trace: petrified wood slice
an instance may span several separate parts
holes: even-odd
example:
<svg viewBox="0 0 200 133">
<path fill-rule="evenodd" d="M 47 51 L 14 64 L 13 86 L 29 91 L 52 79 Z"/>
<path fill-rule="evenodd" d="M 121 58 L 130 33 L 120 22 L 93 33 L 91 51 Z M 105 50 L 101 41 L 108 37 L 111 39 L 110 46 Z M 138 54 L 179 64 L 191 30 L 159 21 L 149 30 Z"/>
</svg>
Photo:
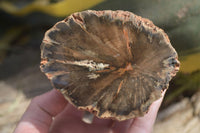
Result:
<svg viewBox="0 0 200 133">
<path fill-rule="evenodd" d="M 163 30 L 157 27 L 150 21 L 140 17 L 130 12 L 124 11 L 112 11 L 108 10 L 104 11 L 93 11 L 89 10 L 72 14 L 64 20 L 57 23 L 49 30 L 46 33 L 41 46 L 41 69 L 51 81 L 54 87 L 60 91 L 61 91 L 67 100 L 79 109 L 86 110 L 93 113 L 100 118 L 112 118 L 120 121 L 123 120 L 139 116 L 143 116 L 147 111 L 152 102 L 160 98 L 162 90 L 168 88 L 168 83 L 178 70 L 179 66 L 179 62 L 177 59 L 177 54 Z"/>
</svg>

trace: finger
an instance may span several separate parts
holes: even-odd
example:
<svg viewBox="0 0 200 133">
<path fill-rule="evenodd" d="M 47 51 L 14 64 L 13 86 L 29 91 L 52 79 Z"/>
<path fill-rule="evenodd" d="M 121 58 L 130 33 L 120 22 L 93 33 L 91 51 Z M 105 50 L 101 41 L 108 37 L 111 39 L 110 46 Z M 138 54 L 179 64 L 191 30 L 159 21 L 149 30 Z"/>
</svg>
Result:
<svg viewBox="0 0 200 133">
<path fill-rule="evenodd" d="M 52 120 L 52 117 L 54 117 L 58 114 L 64 109 L 67 104 L 67 102 L 63 96 L 60 92 L 54 89 L 51 91 L 39 96 L 35 97 L 31 102 L 29 106 L 23 116 L 14 132 L 15 133 L 47 133 L 51 124 Z"/>
<path fill-rule="evenodd" d="M 90 132 L 93 133 L 108 133 L 112 131 L 108 125 L 110 125 L 110 121 L 112 120 L 101 120 L 97 118 L 96 117 L 94 121 L 92 124 L 88 124 L 82 121 L 83 111 L 81 111 L 76 108 L 70 104 L 68 104 L 65 108 L 63 112 L 56 116 L 52 124 L 50 131 L 50 133 L 60 132 L 71 133 L 85 132 L 90 133 Z"/>
<path fill-rule="evenodd" d="M 121 121 L 123 122 L 114 121 L 112 129 L 113 133 L 126 133 L 129 128 L 130 127 L 133 120 L 134 119 L 128 119 L 130 120 Z"/>
<path fill-rule="evenodd" d="M 99 125 L 104 126 L 110 128 L 111 128 L 113 124 L 113 120 L 111 119 L 100 119 L 96 117 L 95 116 L 92 124 L 95 125 Z"/>
<path fill-rule="evenodd" d="M 67 108 L 67 112 L 66 110 L 65 115 L 70 116 L 68 117 L 73 117 L 73 118 L 75 117 L 81 121 L 82 123 L 86 123 L 82 121 L 82 118 L 84 114 L 84 111 L 81 111 L 71 105 L 70 104 Z M 86 124 L 89 125 L 98 125 L 108 127 L 110 127 L 113 120 L 109 119 L 100 119 L 95 116 L 94 115 L 94 119 L 92 123 L 93 124 Z"/>
<path fill-rule="evenodd" d="M 153 103 L 150 107 L 150 109 L 147 114 L 143 117 L 139 117 L 134 119 L 129 129 L 128 133 L 151 133 L 153 128 L 154 123 L 157 115 L 157 113 L 162 102 L 164 95 L 166 91 L 166 90 L 162 93 L 162 97 Z"/>
</svg>

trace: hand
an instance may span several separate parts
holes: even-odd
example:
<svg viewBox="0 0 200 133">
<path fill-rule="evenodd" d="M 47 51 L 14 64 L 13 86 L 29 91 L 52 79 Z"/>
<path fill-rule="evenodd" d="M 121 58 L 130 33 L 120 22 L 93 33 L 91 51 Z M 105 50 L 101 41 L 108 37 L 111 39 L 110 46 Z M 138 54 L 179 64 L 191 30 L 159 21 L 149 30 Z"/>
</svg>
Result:
<svg viewBox="0 0 200 133">
<path fill-rule="evenodd" d="M 95 118 L 92 124 L 86 124 L 81 120 L 82 116 L 82 112 L 78 110 L 68 103 L 60 92 L 54 89 L 40 96 L 35 97 L 31 102 L 29 106 L 24 114 L 21 119 L 14 132 L 15 133 L 72 133 L 148 133 L 152 132 L 153 127 L 157 114 L 159 108 L 162 101 L 163 97 L 156 101 L 152 104 L 148 113 L 144 117 L 136 118 L 120 122 L 115 121 L 107 119 L 105 120 Z M 162 95 L 164 96 L 165 91 Z"/>
</svg>

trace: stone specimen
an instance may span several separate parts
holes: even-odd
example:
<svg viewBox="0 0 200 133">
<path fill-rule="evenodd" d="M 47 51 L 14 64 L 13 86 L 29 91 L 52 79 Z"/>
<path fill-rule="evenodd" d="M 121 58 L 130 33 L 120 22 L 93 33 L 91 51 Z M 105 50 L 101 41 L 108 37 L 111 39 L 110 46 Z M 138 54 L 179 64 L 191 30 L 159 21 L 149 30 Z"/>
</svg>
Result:
<svg viewBox="0 0 200 133">
<path fill-rule="evenodd" d="M 57 23 L 49 30 L 46 33 L 41 46 L 41 69 L 50 80 L 54 88 L 60 91 L 70 103 L 79 109 L 91 112 L 100 118 L 109 118 L 121 121 L 124 120 L 144 115 L 148 111 L 149 107 L 153 102 L 161 97 L 161 92 L 168 87 L 169 82 L 179 69 L 179 63 L 176 51 L 171 45 L 167 35 L 163 30 L 155 26 L 150 20 L 142 18 L 128 11 L 110 11 L 112 10 L 99 11 L 87 10 L 89 11 L 78 12 L 69 16 L 64 20 Z"/>
</svg>

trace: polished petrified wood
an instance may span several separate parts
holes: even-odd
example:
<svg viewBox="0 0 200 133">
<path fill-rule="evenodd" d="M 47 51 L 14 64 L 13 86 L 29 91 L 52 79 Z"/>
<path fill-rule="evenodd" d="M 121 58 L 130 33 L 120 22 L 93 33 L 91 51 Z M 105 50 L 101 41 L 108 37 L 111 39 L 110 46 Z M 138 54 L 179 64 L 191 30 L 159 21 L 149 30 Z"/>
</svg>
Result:
<svg viewBox="0 0 200 133">
<path fill-rule="evenodd" d="M 88 111 L 100 118 L 111 118 L 119 121 L 135 117 L 142 116 L 148 111 L 150 105 L 156 100 L 161 97 L 161 93 L 163 90 L 168 88 L 168 84 L 171 79 L 175 75 L 179 68 L 179 62 L 177 59 L 177 54 L 175 50 L 171 45 L 167 35 L 165 34 L 163 30 L 155 26 L 152 22 L 147 19 L 142 18 L 130 12 L 124 11 L 112 11 L 108 10 L 104 11 L 97 11 L 87 10 L 89 11 L 78 12 L 69 16 L 64 20 L 57 23 L 49 30 L 46 33 L 41 46 L 41 70 L 45 73 L 52 83 L 53 87 L 59 90 L 65 97 L 68 101 L 79 109 Z"/>
</svg>

